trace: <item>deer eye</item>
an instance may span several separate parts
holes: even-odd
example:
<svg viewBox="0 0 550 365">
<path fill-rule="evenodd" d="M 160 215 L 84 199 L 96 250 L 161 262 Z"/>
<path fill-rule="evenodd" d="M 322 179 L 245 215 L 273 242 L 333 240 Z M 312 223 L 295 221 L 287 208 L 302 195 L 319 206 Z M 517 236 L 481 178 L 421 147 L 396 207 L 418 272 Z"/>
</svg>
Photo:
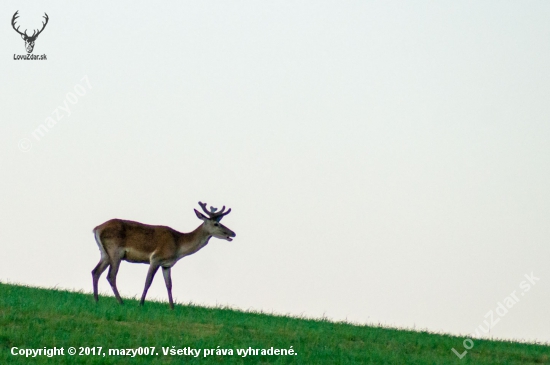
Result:
<svg viewBox="0 0 550 365">
<path fill-rule="evenodd" d="M 219 226 L 219 224 L 217 223 L 213 224 L 216 226 Z"/>
</svg>

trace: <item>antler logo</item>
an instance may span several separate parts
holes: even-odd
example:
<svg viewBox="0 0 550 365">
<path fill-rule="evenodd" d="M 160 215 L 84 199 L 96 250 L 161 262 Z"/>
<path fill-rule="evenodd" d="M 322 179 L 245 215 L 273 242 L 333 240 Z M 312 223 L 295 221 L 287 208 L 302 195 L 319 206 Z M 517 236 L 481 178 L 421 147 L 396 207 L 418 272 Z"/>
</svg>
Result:
<svg viewBox="0 0 550 365">
<path fill-rule="evenodd" d="M 25 47 L 28 54 L 32 53 L 34 46 L 36 40 L 39 34 L 43 31 L 47 24 L 49 19 L 47 14 L 45 12 L 45 16 L 42 17 L 45 18 L 45 22 L 42 22 L 43 25 L 41 30 L 33 30 L 33 35 L 29 36 L 26 29 L 23 33 L 19 31 L 19 25 L 16 29 L 16 23 L 15 25 L 16 20 L 19 16 L 17 10 L 12 18 L 12 26 L 15 31 L 20 34 L 22 38 L 25 42 Z"/>
</svg>

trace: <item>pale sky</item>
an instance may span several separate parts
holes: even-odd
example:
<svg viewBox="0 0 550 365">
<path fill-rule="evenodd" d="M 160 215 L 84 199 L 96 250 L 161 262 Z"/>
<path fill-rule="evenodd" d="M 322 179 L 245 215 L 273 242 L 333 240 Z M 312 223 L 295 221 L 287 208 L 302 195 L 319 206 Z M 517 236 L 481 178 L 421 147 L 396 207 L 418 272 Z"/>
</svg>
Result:
<svg viewBox="0 0 550 365">
<path fill-rule="evenodd" d="M 212 239 L 206 248 L 178 262 L 172 270 L 175 300 L 196 303 L 377 324 L 469 335 L 486 319 L 486 315 L 512 294 L 519 298 L 486 336 L 550 342 L 550 242 L 550 102 L 550 3 L 538 1 L 484 2 L 249 1 L 135 2 L 3 1 L 1 6 L 0 55 L 1 130 L 0 231 L 4 259 L 0 269 L 0 281 L 92 292 L 91 272 L 100 257 L 91 229 L 114 217 L 191 231 L 200 224 L 193 211 L 199 201 L 233 210 L 222 222 L 238 234 L 233 242 Z M 21 28 L 39 28 L 45 11 L 50 21 L 36 41 L 33 55 L 47 54 L 47 61 L 14 60 L 14 55 L 26 54 L 24 43 L 9 22 L 17 9 Z M 123 262 L 117 279 L 122 296 L 141 296 L 148 266 Z M 162 274 L 157 274 L 147 298 L 167 300 Z M 527 292 L 520 286 L 532 272 L 537 279 Z M 113 295 L 104 275 L 99 282 L 102 294 Z M 34 130 L 48 129 L 41 138 Z"/>
</svg>

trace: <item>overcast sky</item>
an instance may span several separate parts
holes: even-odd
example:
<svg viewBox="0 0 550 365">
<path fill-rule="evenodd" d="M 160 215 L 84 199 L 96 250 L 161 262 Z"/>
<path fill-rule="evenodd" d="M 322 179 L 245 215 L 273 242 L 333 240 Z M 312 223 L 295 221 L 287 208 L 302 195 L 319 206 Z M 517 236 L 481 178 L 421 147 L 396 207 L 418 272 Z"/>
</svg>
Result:
<svg viewBox="0 0 550 365">
<path fill-rule="evenodd" d="M 222 222 L 238 234 L 233 242 L 212 239 L 207 247 L 175 264 L 172 273 L 176 301 L 354 321 L 470 335 L 510 295 L 518 298 L 486 336 L 550 342 L 550 242 L 550 102 L 550 3 L 538 1 L 389 2 L 343 1 L 74 2 L 64 1 L 3 1 L 0 10 L 0 79 L 1 121 L 0 238 L 3 251 L 0 281 L 92 292 L 91 272 L 100 257 L 91 229 L 113 217 L 169 226 L 186 233 L 201 224 L 193 212 L 199 201 L 233 210 Z M 46 61 L 14 60 L 14 55 L 26 55 L 24 42 L 9 24 L 17 9 L 21 28 L 39 28 L 45 11 L 50 20 L 36 41 L 33 55 L 47 55 Z M 147 270 L 145 265 L 122 263 L 117 283 L 122 296 L 141 296 Z M 147 298 L 167 299 L 162 275 L 157 275 Z M 540 279 L 525 292 L 526 273 Z M 99 290 L 113 295 L 104 275 Z"/>
</svg>

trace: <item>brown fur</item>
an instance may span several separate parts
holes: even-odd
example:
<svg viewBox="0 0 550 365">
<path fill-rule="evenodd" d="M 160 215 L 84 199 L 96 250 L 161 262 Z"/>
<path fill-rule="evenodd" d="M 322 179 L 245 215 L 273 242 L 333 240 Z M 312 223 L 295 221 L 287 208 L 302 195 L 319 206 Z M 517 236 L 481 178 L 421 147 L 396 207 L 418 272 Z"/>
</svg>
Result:
<svg viewBox="0 0 550 365">
<path fill-rule="evenodd" d="M 98 280 L 103 272 L 110 266 L 107 278 L 119 303 L 123 303 L 116 286 L 116 277 L 120 263 L 123 260 L 134 263 L 146 263 L 150 265 L 143 294 L 140 304 L 144 303 L 147 291 L 158 268 L 162 267 L 169 298 L 171 309 L 173 305 L 171 289 L 171 267 L 181 258 L 192 254 L 204 247 L 212 236 L 232 241 L 231 237 L 235 237 L 235 233 L 218 222 L 220 218 L 215 219 L 207 217 L 195 210 L 198 218 L 203 220 L 203 224 L 190 233 L 182 233 L 166 226 L 149 225 L 127 220 L 112 219 L 94 228 L 94 232 L 101 255 L 101 259 L 92 272 L 93 280 L 94 298 L 98 302 Z"/>
</svg>

